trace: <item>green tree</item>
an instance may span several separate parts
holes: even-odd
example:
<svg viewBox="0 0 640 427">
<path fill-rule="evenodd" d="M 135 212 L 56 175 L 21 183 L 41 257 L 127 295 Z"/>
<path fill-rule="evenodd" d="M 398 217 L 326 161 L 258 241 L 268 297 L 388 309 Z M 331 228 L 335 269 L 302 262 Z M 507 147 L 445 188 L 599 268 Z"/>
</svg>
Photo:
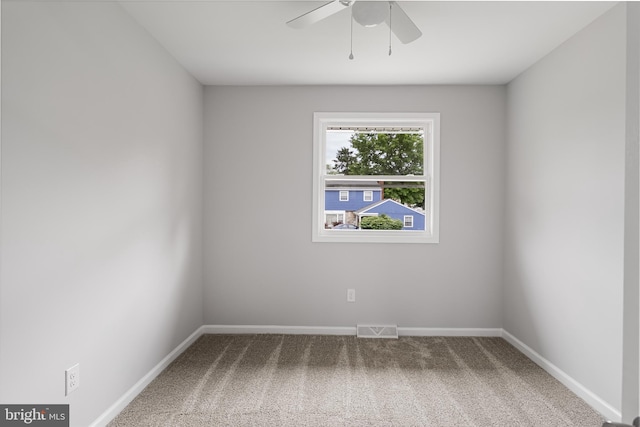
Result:
<svg viewBox="0 0 640 427">
<path fill-rule="evenodd" d="M 421 134 L 385 133 L 356 133 L 350 139 L 351 148 L 343 147 L 337 152 L 334 162 L 334 170 L 338 173 L 348 175 L 422 175 L 424 170 L 423 163 L 423 138 Z M 411 185 L 407 188 L 385 188 L 383 197 L 393 199 L 412 207 L 424 207 L 424 188 L 415 188 L 415 185 Z"/>
<path fill-rule="evenodd" d="M 388 230 L 401 230 L 403 227 L 403 222 L 400 220 L 391 218 L 384 214 L 377 216 L 368 216 L 361 219 L 360 226 L 363 229 Z"/>
<path fill-rule="evenodd" d="M 337 151 L 336 155 L 336 159 L 333 160 L 334 164 L 333 169 L 339 174 L 352 175 L 356 175 L 359 173 L 350 173 L 351 170 L 355 170 L 357 166 L 357 157 L 353 151 L 346 147 L 342 147 Z"/>
</svg>

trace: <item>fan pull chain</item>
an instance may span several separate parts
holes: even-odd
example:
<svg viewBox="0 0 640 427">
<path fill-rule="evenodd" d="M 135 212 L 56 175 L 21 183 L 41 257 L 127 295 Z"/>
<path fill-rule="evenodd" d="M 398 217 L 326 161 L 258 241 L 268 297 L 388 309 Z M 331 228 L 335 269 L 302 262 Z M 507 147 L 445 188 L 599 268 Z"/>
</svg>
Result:
<svg viewBox="0 0 640 427">
<path fill-rule="evenodd" d="M 353 50 L 353 10 L 351 7 L 351 20 L 350 39 L 350 52 L 349 59 L 352 60 L 354 59 Z"/>
<path fill-rule="evenodd" d="M 392 5 L 390 1 L 389 3 L 389 48 L 388 55 L 391 56 L 392 52 L 392 33 L 391 29 L 392 21 Z"/>
</svg>

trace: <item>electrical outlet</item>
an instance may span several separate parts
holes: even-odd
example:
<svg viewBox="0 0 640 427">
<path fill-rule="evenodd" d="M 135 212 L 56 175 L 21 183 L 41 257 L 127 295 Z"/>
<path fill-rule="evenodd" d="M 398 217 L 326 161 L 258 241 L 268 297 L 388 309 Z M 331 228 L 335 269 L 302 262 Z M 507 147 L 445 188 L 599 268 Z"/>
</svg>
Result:
<svg viewBox="0 0 640 427">
<path fill-rule="evenodd" d="M 355 303 L 355 289 L 348 289 L 347 292 L 347 302 L 350 302 Z"/>
<path fill-rule="evenodd" d="M 74 391 L 80 386 L 80 382 L 79 363 L 65 370 L 65 396 L 67 396 Z"/>
</svg>

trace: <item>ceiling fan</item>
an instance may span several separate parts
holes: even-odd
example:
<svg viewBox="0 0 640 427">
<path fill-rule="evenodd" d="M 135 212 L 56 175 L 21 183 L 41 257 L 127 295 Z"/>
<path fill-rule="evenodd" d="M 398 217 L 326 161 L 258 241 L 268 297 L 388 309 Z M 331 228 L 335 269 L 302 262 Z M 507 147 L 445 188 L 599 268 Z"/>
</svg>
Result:
<svg viewBox="0 0 640 427">
<path fill-rule="evenodd" d="M 403 44 L 411 43 L 422 35 L 421 31 L 402 9 L 396 1 L 367 1 L 345 0 L 334 0 L 295 18 L 287 22 L 287 25 L 293 28 L 303 28 L 309 26 L 345 9 L 351 8 L 352 19 L 366 27 L 371 27 L 386 22 L 390 29 Z"/>
</svg>

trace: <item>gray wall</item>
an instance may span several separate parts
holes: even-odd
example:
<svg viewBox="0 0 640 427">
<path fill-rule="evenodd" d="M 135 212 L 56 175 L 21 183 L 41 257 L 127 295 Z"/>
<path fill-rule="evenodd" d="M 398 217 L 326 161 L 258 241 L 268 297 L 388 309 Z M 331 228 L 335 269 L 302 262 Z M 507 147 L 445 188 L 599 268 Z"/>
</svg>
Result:
<svg viewBox="0 0 640 427">
<path fill-rule="evenodd" d="M 20 2 L 2 1 L 2 235 L 0 305 L 0 403 L 69 403 L 72 409 L 72 426 L 86 427 L 203 323 L 202 308 L 202 87 L 114 2 Z M 81 388 L 64 398 L 64 370 L 79 361 Z"/>
<path fill-rule="evenodd" d="M 513 81 L 508 85 L 508 111 L 509 119 L 506 204 L 507 218 L 505 255 L 504 328 L 549 361 L 618 410 L 621 400 L 625 139 L 625 10 L 623 5 L 613 9 Z"/>
<path fill-rule="evenodd" d="M 205 324 L 252 325 L 353 326 L 357 323 L 394 323 L 406 327 L 501 328 L 501 285 L 506 87 L 502 86 L 425 87 L 205 87 Z M 441 113 L 441 180 L 440 245 L 388 244 L 340 244 L 311 242 L 312 154 L 313 111 L 421 111 Z M 356 288 L 356 304 L 346 302 L 346 288 Z"/>
<path fill-rule="evenodd" d="M 640 292 L 639 250 L 640 166 L 640 4 L 636 2 L 626 3 L 627 14 L 626 79 L 626 140 L 625 149 L 626 153 L 625 176 L 625 242 L 624 271 L 623 364 L 622 411 L 623 419 L 631 422 L 640 412 Z"/>
</svg>

